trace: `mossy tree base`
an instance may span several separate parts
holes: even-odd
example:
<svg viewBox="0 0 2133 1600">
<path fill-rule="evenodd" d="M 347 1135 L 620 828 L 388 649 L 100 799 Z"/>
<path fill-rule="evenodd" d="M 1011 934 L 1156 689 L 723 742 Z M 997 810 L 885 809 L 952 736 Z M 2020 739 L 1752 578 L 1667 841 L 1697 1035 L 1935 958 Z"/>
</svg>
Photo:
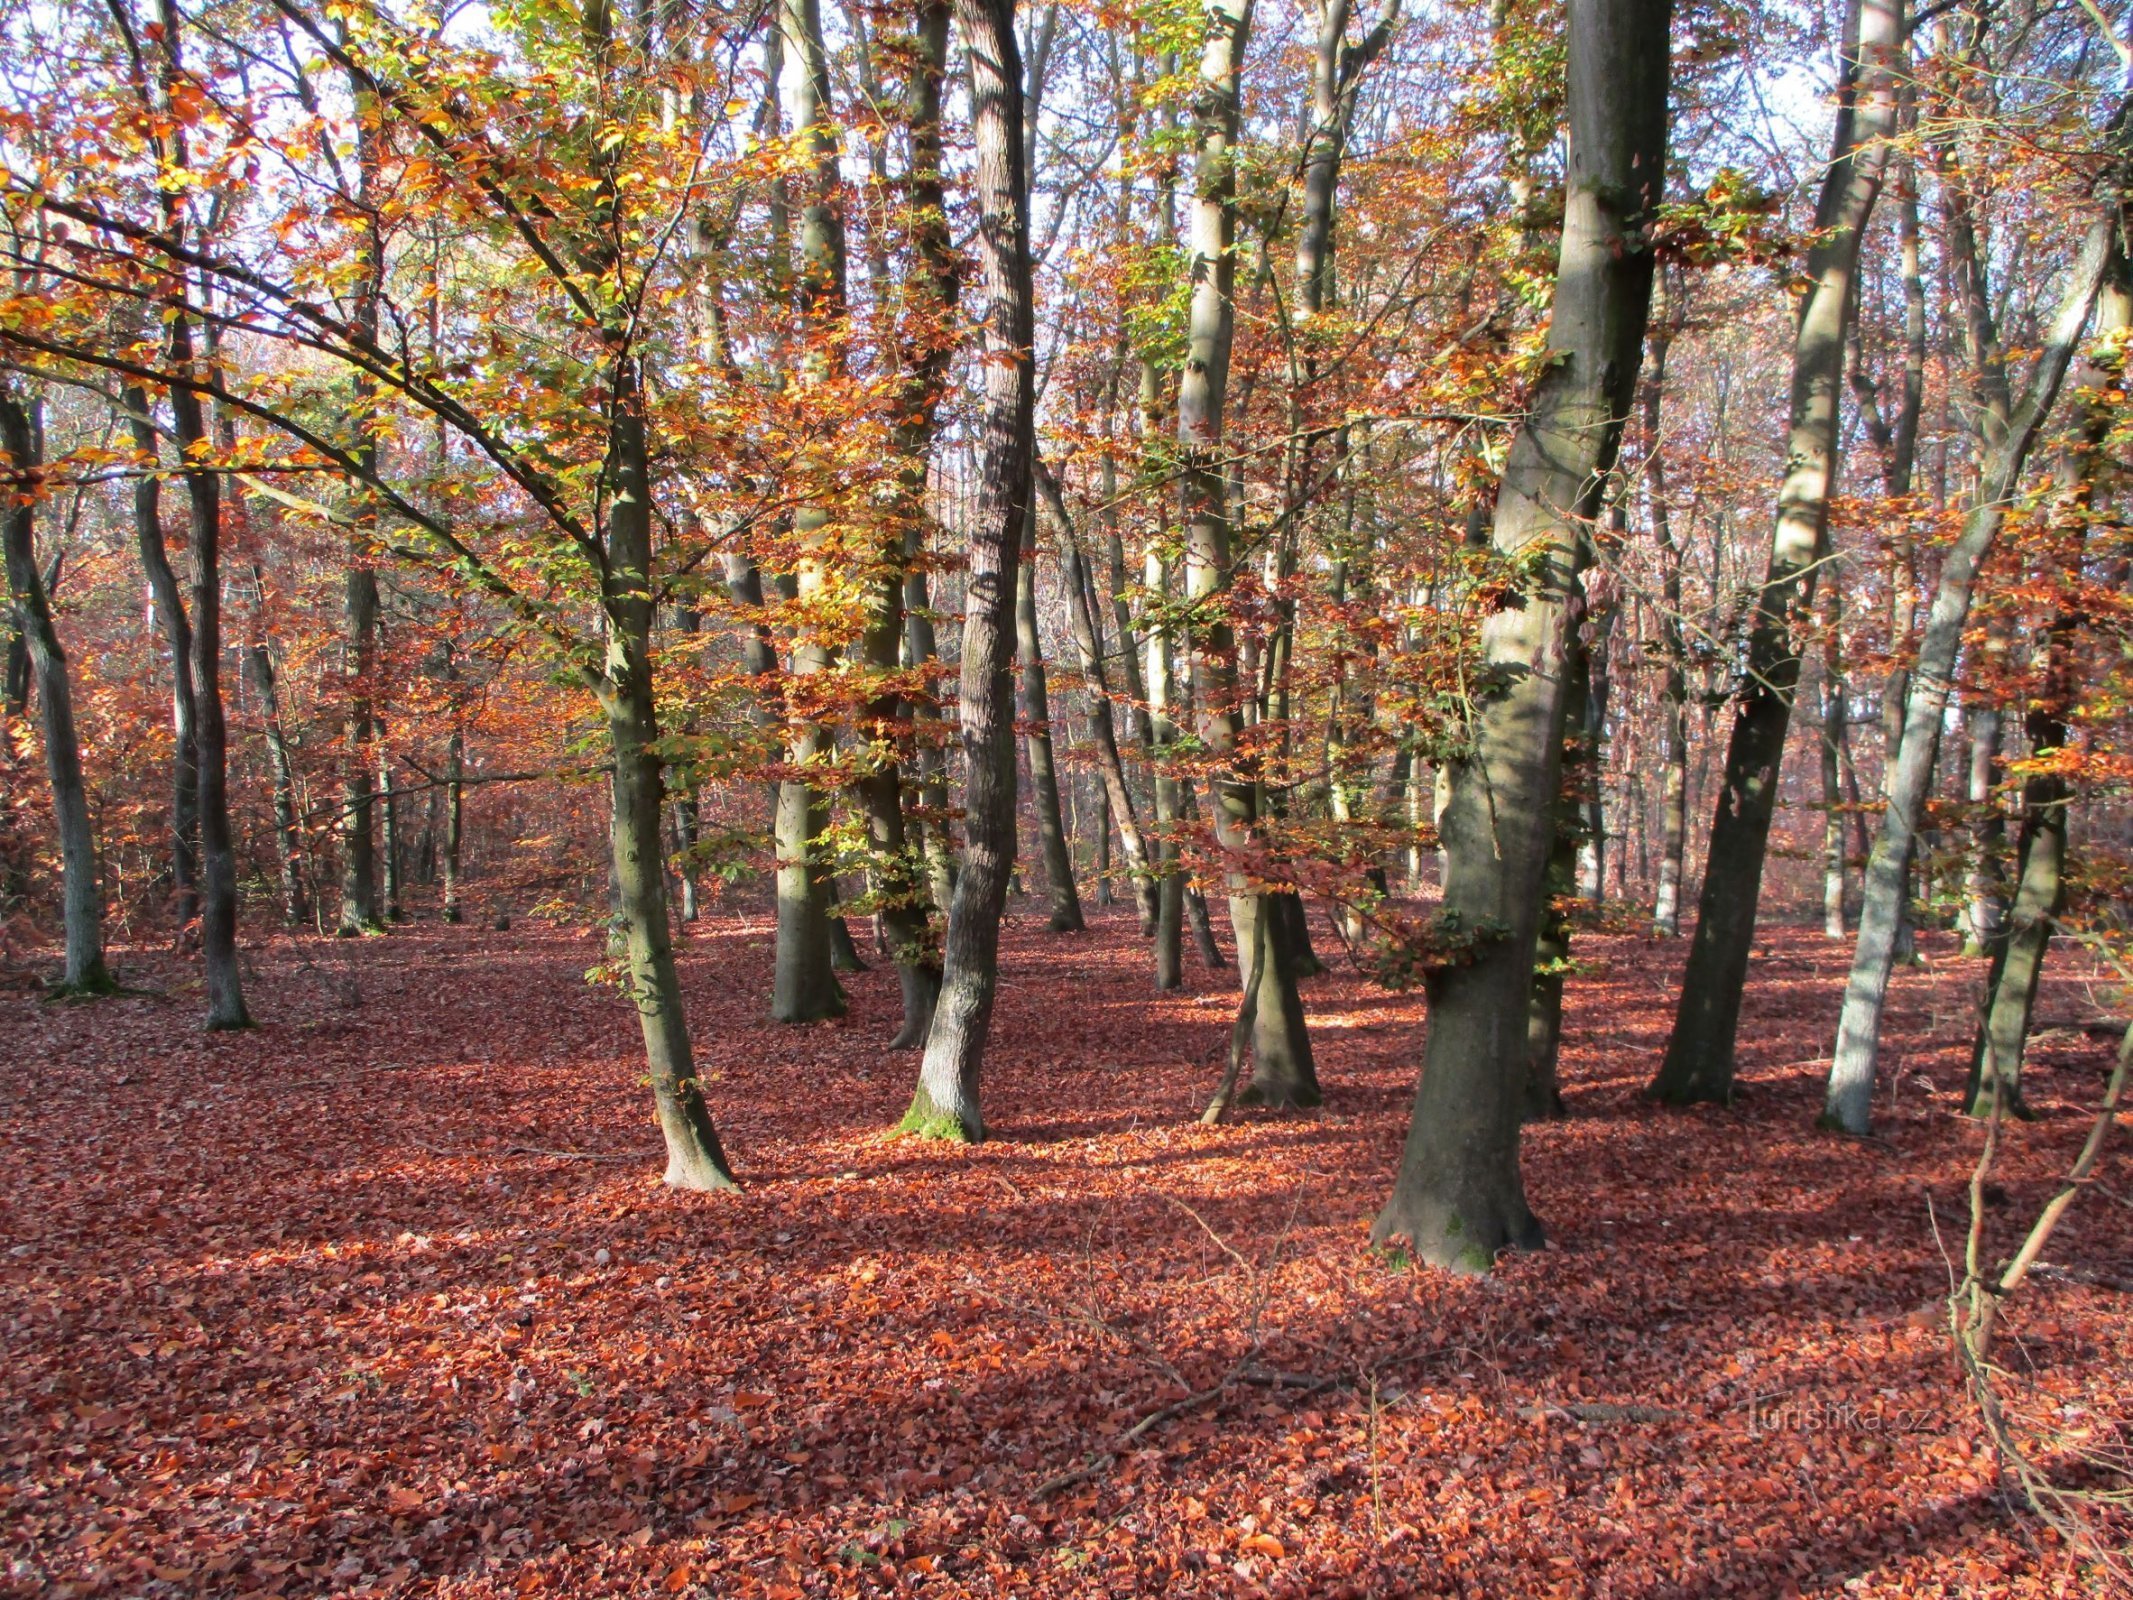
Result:
<svg viewBox="0 0 2133 1600">
<path fill-rule="evenodd" d="M 982 1123 L 939 1106 L 922 1084 L 916 1091 L 911 1106 L 894 1130 L 897 1136 L 975 1145 L 984 1142 L 986 1134 Z"/>
<path fill-rule="evenodd" d="M 1372 1227 L 1371 1242 L 1378 1247 L 1405 1246 L 1415 1264 L 1433 1266 L 1471 1276 L 1486 1275 L 1504 1252 L 1515 1250 L 1539 1250 L 1545 1246 L 1544 1231 L 1521 1199 L 1481 1200 L 1463 1207 L 1434 1195 L 1396 1192 Z"/>
</svg>

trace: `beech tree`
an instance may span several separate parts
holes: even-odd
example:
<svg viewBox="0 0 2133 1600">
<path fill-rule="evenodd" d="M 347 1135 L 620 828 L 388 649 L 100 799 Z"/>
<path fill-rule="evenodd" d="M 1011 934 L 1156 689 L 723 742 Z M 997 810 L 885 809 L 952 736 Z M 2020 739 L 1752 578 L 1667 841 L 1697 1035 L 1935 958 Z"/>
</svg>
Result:
<svg viewBox="0 0 2133 1600">
<path fill-rule="evenodd" d="M 1662 193 L 1666 161 L 1671 7 L 1662 0 L 1570 0 L 1567 95 L 1570 143 L 1547 362 L 1503 469 L 1493 526 L 1493 549 L 1527 574 L 1515 595 L 1483 621 L 1481 651 L 1492 677 L 1473 705 L 1469 747 L 1449 763 L 1450 791 L 1440 824 L 1448 872 L 1439 931 L 1461 949 L 1429 977 L 1430 1027 L 1415 1105 L 1392 1194 L 1373 1226 L 1374 1241 L 1405 1240 L 1418 1260 L 1471 1272 L 1489 1270 L 1501 1249 L 1537 1247 L 1543 1234 L 1526 1201 L 1519 1159 L 1520 1105 L 1528 1068 L 1526 1023 L 1542 884 L 1553 839 L 1570 684 L 1566 672 L 1574 590 L 1587 526 L 1597 514 L 1636 387 L 1655 268 L 1649 225 Z"/>
</svg>

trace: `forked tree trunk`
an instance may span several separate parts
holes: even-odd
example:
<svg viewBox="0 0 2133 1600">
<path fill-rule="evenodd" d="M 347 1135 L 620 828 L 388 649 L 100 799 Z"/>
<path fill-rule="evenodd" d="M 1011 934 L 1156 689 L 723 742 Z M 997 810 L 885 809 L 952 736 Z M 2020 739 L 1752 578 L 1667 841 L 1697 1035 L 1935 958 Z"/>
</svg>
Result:
<svg viewBox="0 0 2133 1600">
<path fill-rule="evenodd" d="M 1824 1123 L 1857 1135 L 1867 1131 L 1888 980 L 1895 960 L 1897 927 L 1918 822 L 1928 789 L 1977 573 L 2003 525 L 2033 441 L 2049 411 L 2086 326 L 2108 263 L 2117 213 L 2115 201 L 2108 215 L 2095 221 L 2083 242 L 2042 351 L 2021 397 L 1984 462 L 1976 492 L 1957 541 L 1946 552 L 1907 698 L 1900 756 L 1869 866 L 1858 943 L 1845 995 L 1825 1098 Z"/>
<path fill-rule="evenodd" d="M 1078 932 L 1085 927 L 1061 806 L 1054 748 L 1050 730 L 1048 686 L 1036 605 L 1036 519 L 1033 507 L 1025 526 L 1017 576 L 1016 623 L 1024 743 L 1031 776 L 1032 798 L 1046 878 L 1050 930 L 1055 933 Z"/>
<path fill-rule="evenodd" d="M 1518 1158 L 1537 927 L 1557 808 L 1569 690 L 1567 648 L 1581 544 L 1600 503 L 1636 388 L 1655 265 L 1645 225 L 1661 195 L 1666 164 L 1670 7 L 1666 0 L 1570 0 L 1567 108 L 1571 130 L 1548 362 L 1529 400 L 1529 417 L 1510 447 L 1497 499 L 1492 543 L 1499 556 L 1531 572 L 1520 605 L 1494 610 L 1483 625 L 1482 654 L 1497 685 L 1473 710 L 1472 753 L 1453 763 L 1444 826 L 1448 867 L 1444 916 L 1473 942 L 1463 962 L 1440 967 L 1429 980 L 1430 1024 L 1414 1111 L 1393 1192 L 1372 1229 L 1375 1241 L 1405 1240 L 1420 1260 L 1469 1272 L 1487 1272 L 1501 1249 L 1539 1245 L 1542 1232 L 1526 1201 Z"/>
<path fill-rule="evenodd" d="M 1207 10 L 1210 29 L 1201 59 L 1191 240 L 1191 302 L 1177 416 L 1188 591 L 1194 610 L 1191 634 L 1197 731 L 1210 764 L 1214 839 L 1226 857 L 1231 920 L 1241 975 L 1258 986 L 1252 1001 L 1252 1078 L 1239 1100 L 1279 1107 L 1316 1105 L 1322 1100 L 1305 1023 L 1290 925 L 1273 905 L 1250 853 L 1262 847 L 1256 773 L 1239 749 L 1242 702 L 1235 635 L 1223 601 L 1232 572 L 1230 512 L 1222 447 L 1234 318 L 1236 198 L 1241 82 L 1253 0 L 1214 0 Z M 1263 959 L 1247 962 L 1242 954 L 1256 949 Z"/>
<path fill-rule="evenodd" d="M 1034 372 L 1027 177 L 1022 142 L 1022 73 L 1012 0 L 954 0 L 970 78 L 978 223 L 976 244 L 986 296 L 980 433 L 983 469 L 968 557 L 958 716 L 965 762 L 965 848 L 945 938 L 943 984 L 913 1101 L 902 1127 L 920 1135 L 976 1142 L 986 1135 L 980 1103 L 981 1067 L 996 995 L 1000 920 L 1015 848 L 1013 685 L 1015 580 L 1022 534 L 1032 503 Z"/>
<path fill-rule="evenodd" d="M 1786 458 L 1766 572 L 1757 597 L 1707 854 L 1698 915 L 1668 1049 L 1650 1092 L 1668 1103 L 1731 1100 L 1735 1042 L 1780 771 L 1801 666 L 1797 638 L 1810 612 L 1827 526 L 1839 447 L 1840 396 L 1862 239 L 1878 194 L 1897 108 L 1896 77 L 1905 37 L 1902 0 L 1854 0 L 1847 20 L 1833 155 L 1822 186 L 1795 335 Z"/>
<path fill-rule="evenodd" d="M 8 459 L 7 503 L 0 515 L 7 579 L 13 598 L 16 630 L 25 643 L 37 690 L 54 818 L 61 848 L 65 953 L 60 992 L 85 996 L 112 993 L 116 987 L 105 963 L 101 922 L 103 910 L 91 816 L 86 793 L 67 662 L 35 557 L 34 536 L 43 459 L 40 419 L 34 413 L 35 401 L 27 403 L 0 387 L 0 444 Z"/>
</svg>

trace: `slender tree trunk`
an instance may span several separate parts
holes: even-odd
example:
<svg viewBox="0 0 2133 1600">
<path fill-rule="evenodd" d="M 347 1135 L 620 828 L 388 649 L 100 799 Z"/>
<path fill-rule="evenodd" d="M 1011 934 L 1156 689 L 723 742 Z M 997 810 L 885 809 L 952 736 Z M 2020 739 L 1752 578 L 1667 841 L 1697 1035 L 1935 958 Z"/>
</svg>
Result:
<svg viewBox="0 0 2133 1600">
<path fill-rule="evenodd" d="M 377 535 L 375 501 L 359 485 L 356 524 L 349 541 L 343 589 L 343 689 L 345 704 L 341 829 L 343 868 L 338 933 L 345 937 L 382 930 L 392 910 L 380 907 L 373 810 L 372 772 L 384 764 L 376 747 L 375 697 L 378 687 L 379 593 L 373 548 Z M 374 204 L 379 181 L 380 154 L 371 95 L 356 86 L 357 230 L 359 284 L 354 302 L 357 337 L 369 346 L 378 340 L 385 265 L 384 244 Z M 352 453 L 366 471 L 376 463 L 376 383 L 367 373 L 356 372 L 351 413 Z"/>
<path fill-rule="evenodd" d="M 302 833 L 297 816 L 294 766 L 279 706 L 277 678 L 266 643 L 257 643 L 248 652 L 248 668 L 261 705 L 261 718 L 269 753 L 277 845 L 277 860 L 284 924 L 291 928 L 302 925 L 304 914 Z"/>
<path fill-rule="evenodd" d="M 1973 814 L 1973 860 L 1968 877 L 1964 922 L 1965 956 L 1983 955 L 1996 939 L 2006 914 L 2005 875 L 2000 856 L 2005 844 L 2005 815 L 1994 799 L 2000 765 L 2003 719 L 1998 706 L 1987 704 L 1970 707 L 1966 719 L 1969 743 L 1966 796 Z"/>
<path fill-rule="evenodd" d="M 1032 797 L 1046 877 L 1050 930 L 1056 933 L 1083 931 L 1085 924 L 1062 815 L 1049 714 L 1048 684 L 1036 609 L 1036 519 L 1033 506 L 1025 529 L 1017 576 L 1016 620 L 1024 743 L 1031 776 Z"/>
<path fill-rule="evenodd" d="M 820 859 L 819 840 L 829 821 L 829 800 L 811 776 L 832 753 L 828 732 L 804 714 L 792 727 L 786 763 L 794 773 L 779 784 L 775 823 L 777 928 L 771 1015 L 780 1022 L 805 1023 L 843 1014 L 846 999 L 834 976 L 828 871 Z M 801 366 L 804 381 L 822 382 L 841 365 L 848 320 L 845 249 L 836 130 L 818 0 L 781 0 L 780 25 L 794 64 L 794 129 L 812 158 L 807 199 L 800 214 L 801 306 L 812 348 Z M 831 514 L 812 505 L 794 514 L 794 529 L 804 554 L 797 571 L 797 598 L 804 604 L 822 596 Z M 829 670 L 829 652 L 803 633 L 791 647 L 792 672 L 803 678 Z"/>
<path fill-rule="evenodd" d="M 1824 1122 L 1856 1135 L 1867 1130 L 1888 979 L 1895 960 L 1897 920 L 1920 813 L 1928 788 L 1977 571 L 1998 536 L 2037 432 L 2050 410 L 2098 294 L 2117 218 L 2115 203 L 2110 215 L 2092 224 L 2022 398 L 1989 453 L 1960 536 L 1946 552 L 1906 703 L 1902 746 L 1888 803 L 1869 863 L 1858 943 L 1840 1020 L 1825 1102 Z"/>
<path fill-rule="evenodd" d="M 0 443 L 8 458 L 7 504 L 0 514 L 6 570 L 13 601 L 15 630 L 25 643 L 37 690 L 54 817 L 61 848 L 65 958 L 59 991 L 82 996 L 112 993 L 117 988 L 106 965 L 102 937 L 103 902 L 67 661 L 53 619 L 44 582 L 36 564 L 34 541 L 43 465 L 42 430 L 35 400 L 26 403 L 7 388 L 0 387 Z"/>
<path fill-rule="evenodd" d="M 383 742 L 384 727 L 381 720 L 375 725 L 378 733 L 378 786 L 376 792 L 381 813 L 380 856 L 384 915 L 390 924 L 404 920 L 403 891 L 404 863 L 404 842 L 401 824 L 402 808 L 393 775 L 391 757 Z"/>
<path fill-rule="evenodd" d="M 1235 945 L 1239 953 L 1262 949 L 1264 960 L 1238 963 L 1245 980 L 1257 982 L 1252 1024 L 1252 1077 L 1240 1100 L 1277 1107 L 1316 1105 L 1322 1100 L 1305 1023 L 1289 925 L 1269 903 L 1264 867 L 1251 859 L 1263 847 L 1255 765 L 1238 751 L 1243 701 L 1236 638 L 1223 602 L 1232 571 L 1230 514 L 1222 446 L 1234 317 L 1236 194 L 1235 151 L 1239 133 L 1241 80 L 1253 0 L 1215 0 L 1208 8 L 1210 32 L 1201 57 L 1191 249 L 1192 292 L 1177 417 L 1189 597 L 1193 603 L 1192 652 L 1198 733 L 1212 768 L 1213 837 L 1224 856 Z M 1258 922 L 1270 918 L 1261 946 Z"/>
<path fill-rule="evenodd" d="M 1824 918 L 1826 938 L 1841 939 L 1846 936 L 1847 850 L 1840 768 L 1846 722 L 1845 690 L 1833 614 L 1824 648 L 1822 690 L 1823 709 L 1819 745 L 1821 789 L 1824 814 Z"/>
<path fill-rule="evenodd" d="M 1735 1042 L 1779 777 L 1800 669 L 1797 636 L 1810 610 L 1825 539 L 1839 447 L 1839 402 L 1861 243 L 1876 200 L 1896 112 L 1896 71 L 1904 44 L 1903 0 L 1851 0 L 1832 159 L 1821 190 L 1794 345 L 1786 468 L 1779 492 L 1769 561 L 1757 599 L 1747 651 L 1746 677 L 1736 697 L 1719 802 L 1714 816 L 1693 939 L 1668 1049 L 1651 1093 L 1669 1103 L 1731 1100 Z"/>
<path fill-rule="evenodd" d="M 464 734 L 455 726 L 448 742 L 446 761 L 446 808 L 443 865 L 442 912 L 445 923 L 458 924 L 462 919 L 464 820 L 463 803 L 464 781 Z"/>
<path fill-rule="evenodd" d="M 1088 710 L 1091 741 L 1096 750 L 1105 799 L 1105 825 L 1101 834 L 1102 873 L 1107 874 L 1109 829 L 1115 823 L 1141 910 L 1143 936 L 1154 933 L 1159 913 L 1157 886 L 1119 749 L 1106 671 L 1101 619 L 1087 565 L 1064 500 L 1048 468 L 1037 462 L 1038 491 L 1059 524 L 1063 556 L 1063 573 Z M 1107 894 L 1108 876 L 1100 877 L 1100 901 Z"/>
<path fill-rule="evenodd" d="M 1518 1159 L 1537 927 L 1557 808 L 1568 699 L 1568 628 L 1584 530 L 1599 510 L 1637 382 L 1655 266 L 1645 222 L 1661 194 L 1666 163 L 1670 9 L 1665 0 L 1570 0 L 1568 36 L 1569 159 L 1547 364 L 1530 397 L 1528 419 L 1510 446 L 1497 498 L 1493 537 L 1495 552 L 1530 573 L 1521 605 L 1494 610 L 1483 624 L 1482 651 L 1496 685 L 1475 707 L 1471 754 L 1455 761 L 1443 824 L 1449 869 L 1443 917 L 1474 940 L 1461 961 L 1438 968 L 1428 980 L 1430 1023 L 1415 1107 L 1394 1189 L 1372 1232 L 1375 1240 L 1405 1239 L 1420 1260 L 1469 1272 L 1487 1271 L 1501 1249 L 1540 1244 L 1541 1230 L 1526 1201 Z"/>
<path fill-rule="evenodd" d="M 978 510 L 969 545 L 958 717 L 966 764 L 964 865 L 955 887 L 944 946 L 943 985 L 913 1101 L 902 1126 L 921 1135 L 976 1142 L 986 1135 L 980 1104 L 981 1067 L 996 995 L 1000 919 L 1014 856 L 1015 777 L 1012 674 L 1015 583 L 1023 529 L 1031 511 L 1035 382 L 1027 178 L 1022 141 L 1022 73 L 1012 0 L 954 0 L 970 74 L 978 219 L 977 246 L 986 298 L 980 433 L 983 463 Z"/>
<path fill-rule="evenodd" d="M 171 906 L 179 929 L 188 928 L 198 914 L 199 851 L 197 716 L 191 659 L 191 630 L 179 584 L 171 565 L 161 522 L 161 480 L 153 469 L 159 464 L 160 449 L 146 389 L 134 384 L 122 391 L 133 446 L 145 469 L 135 483 L 132 502 L 137 547 L 171 661 L 173 714 Z"/>
</svg>

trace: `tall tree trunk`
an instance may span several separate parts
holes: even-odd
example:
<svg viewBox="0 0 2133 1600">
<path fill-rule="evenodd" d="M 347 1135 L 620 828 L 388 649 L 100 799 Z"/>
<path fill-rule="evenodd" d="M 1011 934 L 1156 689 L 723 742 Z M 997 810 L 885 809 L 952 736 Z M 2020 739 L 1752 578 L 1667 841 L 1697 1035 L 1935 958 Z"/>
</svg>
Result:
<svg viewBox="0 0 2133 1600">
<path fill-rule="evenodd" d="M 1672 530 L 1661 417 L 1667 361 L 1674 332 L 1674 308 L 1664 270 L 1655 281 L 1653 321 L 1643 402 L 1643 424 L 1648 455 L 1647 480 L 1653 530 L 1661 563 L 1661 643 L 1664 666 L 1662 694 L 1663 737 L 1661 795 L 1661 846 L 1653 913 L 1654 931 L 1669 938 L 1678 935 L 1687 831 L 1688 748 L 1687 733 L 1688 676 L 1681 551 Z"/>
<path fill-rule="evenodd" d="M 134 487 L 132 503 L 137 548 L 172 665 L 173 750 L 171 828 L 172 837 L 171 904 L 179 929 L 187 928 L 198 914 L 199 850 L 197 716 L 191 657 L 191 630 L 178 580 L 171 566 L 161 522 L 161 480 L 155 470 L 161 453 L 146 389 L 129 384 L 122 394 L 133 446 L 144 468 Z"/>
<path fill-rule="evenodd" d="M 1928 788 L 1977 572 L 2004 523 L 2032 442 L 2049 411 L 2086 325 L 2106 270 L 2117 208 L 2093 224 L 2084 241 L 2045 344 L 2023 393 L 1989 452 L 1960 535 L 1945 555 L 1910 687 L 1897 770 L 1869 864 L 1858 942 L 1844 1000 L 1826 1094 L 1824 1122 L 1856 1135 L 1867 1130 L 1887 985 L 1895 957 L 1897 921 L 1920 813 Z"/>
<path fill-rule="evenodd" d="M 901 385 L 893 439 L 898 456 L 895 510 L 876 553 L 869 617 L 861 648 L 868 667 L 885 678 L 896 673 L 908 648 L 913 668 L 929 667 L 935 654 L 931 622 L 922 615 L 915 630 L 906 614 L 907 601 L 927 606 L 923 566 L 928 464 L 951 345 L 943 328 L 960 296 L 960 264 L 949 242 L 942 185 L 941 100 L 949 25 L 947 0 L 921 0 L 909 41 L 895 52 L 906 70 L 901 106 L 909 155 L 905 186 L 913 248 L 922 271 L 910 281 L 910 305 L 896 345 Z M 920 716 L 931 717 L 931 696 L 913 705 L 897 694 L 875 695 L 866 711 L 873 763 L 857 787 L 873 851 L 881 926 L 899 973 L 903 1021 L 889 1048 L 921 1047 L 929 1030 L 941 983 L 941 961 L 932 913 L 936 888 L 928 860 L 947 854 L 937 822 L 914 829 L 906 823 L 901 755 Z M 945 797 L 927 808 L 944 817 Z M 921 790 L 930 781 L 921 760 Z"/>
<path fill-rule="evenodd" d="M 1033 506 L 1025 528 L 1017 575 L 1016 624 L 1024 743 L 1031 776 L 1032 799 L 1045 869 L 1050 931 L 1059 933 L 1083 931 L 1085 925 L 1063 819 L 1050 725 L 1048 687 L 1036 606 L 1036 519 Z"/>
<path fill-rule="evenodd" d="M 1482 653 L 1496 686 L 1475 706 L 1471 753 L 1454 762 L 1444 824 L 1448 868 L 1443 917 L 1476 940 L 1463 963 L 1441 967 L 1429 978 L 1430 1025 L 1414 1110 L 1393 1192 L 1373 1227 L 1374 1240 L 1405 1239 L 1423 1262 L 1486 1272 L 1502 1248 L 1537 1246 L 1542 1232 L 1527 1204 L 1519 1165 L 1520 1105 L 1527 1074 L 1527 1021 L 1546 866 L 1552 848 L 1569 693 L 1567 639 L 1584 530 L 1598 511 L 1636 388 L 1655 263 L 1644 227 L 1661 194 L 1666 165 L 1670 8 L 1665 0 L 1570 0 L 1567 109 L 1571 130 L 1548 360 L 1505 463 L 1494 516 L 1494 550 L 1529 573 L 1521 605 L 1497 609 L 1483 622 Z"/>
<path fill-rule="evenodd" d="M 1270 905 L 1261 866 L 1250 858 L 1263 847 L 1258 804 L 1258 773 L 1238 749 L 1242 707 L 1235 636 L 1225 598 L 1232 570 L 1230 514 L 1222 453 L 1230 355 L 1234 331 L 1236 169 L 1242 71 L 1253 0 L 1213 0 L 1200 70 L 1186 357 L 1178 392 L 1177 436 L 1181 454 L 1181 515 L 1184 524 L 1197 729 L 1212 769 L 1213 835 L 1226 860 L 1231 920 L 1242 978 L 1258 987 L 1250 998 L 1253 1074 L 1241 1100 L 1278 1107 L 1319 1104 L 1321 1097 L 1305 1023 L 1289 926 Z M 1249 962 L 1243 955 L 1256 949 L 1264 958 Z M 1263 943 L 1257 924 L 1268 917 Z"/>
<path fill-rule="evenodd" d="M 1015 584 L 1022 533 L 1031 509 L 1035 383 L 1027 176 L 1022 141 L 1022 76 L 1012 0 L 954 0 L 970 76 L 979 222 L 976 240 L 986 298 L 980 431 L 983 465 L 977 513 L 969 544 L 958 719 L 965 760 L 965 849 L 944 943 L 943 985 L 913 1101 L 902 1126 L 923 1135 L 976 1142 L 986 1134 L 980 1102 L 981 1067 L 996 995 L 1000 920 L 1015 849 L 1015 776 L 1012 673 Z"/>
<path fill-rule="evenodd" d="M 375 717 L 380 607 L 374 552 L 377 534 L 375 501 L 367 489 L 357 485 L 357 515 L 349 541 L 343 587 L 343 669 L 344 721 L 341 904 L 337 931 L 344 937 L 383 930 L 392 908 L 380 906 L 373 807 L 372 773 L 384 767 Z M 354 85 L 356 117 L 358 282 L 353 313 L 357 337 L 368 347 L 378 341 L 385 266 L 384 245 L 376 208 L 380 161 L 373 96 Z M 354 378 L 351 414 L 352 454 L 365 473 L 375 466 L 377 384 L 359 369 Z"/>
<path fill-rule="evenodd" d="M 65 953 L 60 992 L 83 996 L 113 993 L 117 988 L 106 966 L 102 936 L 103 903 L 67 662 L 34 553 L 35 523 L 43 469 L 42 428 L 35 400 L 27 402 L 0 385 L 0 443 L 8 458 L 7 504 L 0 516 L 7 577 L 13 600 L 15 628 L 25 643 L 37 690 L 54 817 L 61 849 Z"/>
<path fill-rule="evenodd" d="M 194 683 L 197 700 L 197 738 L 202 859 L 202 950 L 209 1004 L 207 1027 L 211 1030 L 248 1028 L 253 1024 L 243 997 L 236 942 L 237 908 L 236 865 L 227 790 L 227 737 L 221 686 L 220 476 L 203 465 L 183 469 L 190 510 L 191 614 Z M 194 390 L 173 384 L 170 395 L 181 461 L 198 462 L 207 453 L 205 418 Z M 190 331 L 182 313 L 169 327 L 172 364 L 182 373 L 192 368 Z"/>
<path fill-rule="evenodd" d="M 805 1023 L 843 1014 L 846 999 L 834 976 L 828 869 L 820 859 L 819 840 L 829 821 L 829 801 L 811 777 L 832 752 L 828 732 L 804 714 L 793 723 L 787 755 L 791 775 L 779 784 L 775 819 L 777 920 L 772 1016 L 780 1022 Z M 806 202 L 800 213 L 801 307 L 810 349 L 801 366 L 804 381 L 821 382 L 842 364 L 848 317 L 837 132 L 818 0 L 780 0 L 780 25 L 794 64 L 794 130 L 812 159 Z M 803 555 L 796 573 L 797 597 L 804 603 L 820 596 L 825 585 L 830 512 L 811 505 L 795 513 L 794 527 Z M 802 677 L 826 672 L 830 664 L 828 651 L 803 632 L 791 646 L 791 671 Z"/>
<path fill-rule="evenodd" d="M 1826 537 L 1839 445 L 1839 403 L 1861 243 L 1876 200 L 1896 112 L 1896 71 L 1904 45 L 1903 0 L 1854 0 L 1847 19 L 1833 154 L 1820 194 L 1794 343 L 1787 454 L 1766 572 L 1756 601 L 1743 682 L 1736 697 L 1719 801 L 1712 826 L 1695 929 L 1672 1033 L 1652 1094 L 1667 1102 L 1727 1101 L 1732 1096 L 1735 1042 L 1782 759 L 1800 670 L 1797 636 L 1809 612 Z"/>
</svg>

